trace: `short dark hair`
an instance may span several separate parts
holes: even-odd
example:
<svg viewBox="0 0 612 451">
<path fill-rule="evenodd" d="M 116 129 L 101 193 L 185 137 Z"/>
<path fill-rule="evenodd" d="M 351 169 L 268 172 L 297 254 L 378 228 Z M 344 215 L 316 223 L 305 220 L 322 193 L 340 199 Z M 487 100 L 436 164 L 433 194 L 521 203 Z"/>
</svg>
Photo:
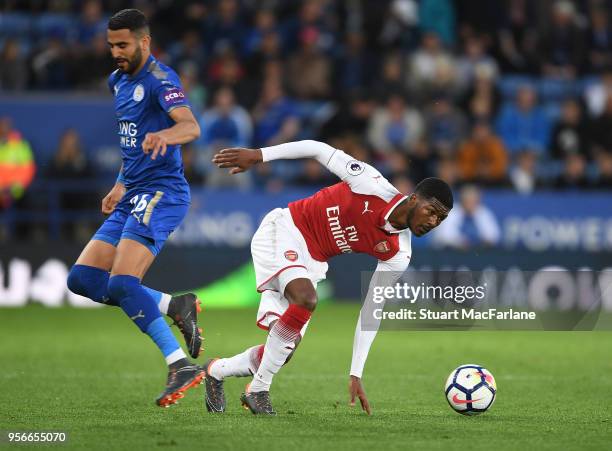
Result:
<svg viewBox="0 0 612 451">
<path fill-rule="evenodd" d="M 112 16 L 108 22 L 108 29 L 113 30 L 128 29 L 132 32 L 148 33 L 148 22 L 144 14 L 139 9 L 123 9 Z"/>
<path fill-rule="evenodd" d="M 434 198 L 441 202 L 442 204 L 450 210 L 453 206 L 453 195 L 450 187 L 444 180 L 434 177 L 424 179 L 416 185 L 414 192 L 421 197 L 425 199 L 429 199 Z"/>
</svg>

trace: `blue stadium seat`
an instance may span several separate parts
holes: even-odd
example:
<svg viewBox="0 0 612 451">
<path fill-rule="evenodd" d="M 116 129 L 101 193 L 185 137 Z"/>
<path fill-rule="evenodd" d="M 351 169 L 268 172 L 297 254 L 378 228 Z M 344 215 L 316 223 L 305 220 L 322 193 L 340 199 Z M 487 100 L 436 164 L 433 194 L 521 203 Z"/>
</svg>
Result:
<svg viewBox="0 0 612 451">
<path fill-rule="evenodd" d="M 575 82 L 566 80 L 543 78 L 538 81 L 537 86 L 540 101 L 545 102 L 560 101 L 574 96 L 576 91 Z"/>
<path fill-rule="evenodd" d="M 30 16 L 23 13 L 0 13 L 0 35 L 7 38 L 10 37 L 19 38 L 26 37 L 30 34 L 32 25 Z"/>
<path fill-rule="evenodd" d="M 52 36 L 56 37 L 60 36 L 66 39 L 71 39 L 71 30 L 75 30 L 76 23 L 76 19 L 72 16 L 68 14 L 50 13 L 45 13 L 37 17 L 33 22 L 33 30 L 37 39 L 44 39 Z"/>
<path fill-rule="evenodd" d="M 515 99 L 518 89 L 525 84 L 534 85 L 534 78 L 524 75 L 510 75 L 502 77 L 499 81 L 499 87 L 503 97 L 505 100 L 509 100 L 511 101 Z"/>
</svg>

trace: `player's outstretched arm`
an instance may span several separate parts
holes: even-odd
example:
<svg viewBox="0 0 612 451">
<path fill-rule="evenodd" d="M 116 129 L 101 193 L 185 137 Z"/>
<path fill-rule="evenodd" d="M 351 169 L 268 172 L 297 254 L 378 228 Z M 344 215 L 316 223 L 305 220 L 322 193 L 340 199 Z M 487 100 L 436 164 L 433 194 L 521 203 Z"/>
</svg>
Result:
<svg viewBox="0 0 612 451">
<path fill-rule="evenodd" d="M 290 159 L 313 158 L 341 177 L 334 167 L 330 166 L 330 161 L 335 154 L 340 154 L 349 158 L 344 152 L 338 150 L 324 143 L 312 140 L 303 140 L 257 149 L 231 148 L 222 150 L 214 156 L 212 161 L 220 168 L 229 168 L 231 175 L 245 171 L 255 164 L 262 162 L 266 162 L 281 159 Z"/>
<path fill-rule="evenodd" d="M 164 157 L 168 145 L 184 144 L 192 141 L 196 139 L 200 136 L 200 128 L 190 108 L 184 107 L 179 107 L 170 111 L 169 115 L 173 119 L 175 123 L 172 127 L 153 133 L 147 133 L 143 142 L 142 147 L 145 154 L 151 153 L 151 159 L 155 160 L 159 154 Z"/>
<path fill-rule="evenodd" d="M 375 302 L 373 297 L 374 287 L 384 287 L 393 285 L 408 267 L 410 252 L 401 251 L 387 261 L 379 261 L 370 282 L 369 288 L 356 325 L 353 346 L 353 350 L 350 373 L 349 386 L 350 406 L 354 406 L 356 397 L 358 398 L 364 411 L 371 415 L 371 409 L 364 389 L 361 380 L 368 354 L 381 323 L 373 314 L 374 308 L 384 308 L 384 300 Z"/>
</svg>

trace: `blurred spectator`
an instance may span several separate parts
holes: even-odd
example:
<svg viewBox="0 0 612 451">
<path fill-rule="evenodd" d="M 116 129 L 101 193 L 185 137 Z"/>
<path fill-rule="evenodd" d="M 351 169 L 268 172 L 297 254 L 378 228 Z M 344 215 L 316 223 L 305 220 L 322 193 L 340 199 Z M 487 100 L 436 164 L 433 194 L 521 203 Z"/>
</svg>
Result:
<svg viewBox="0 0 612 451">
<path fill-rule="evenodd" d="M 405 153 L 423 136 L 424 130 L 424 124 L 421 115 L 418 111 L 407 106 L 403 97 L 397 93 L 389 97 L 384 107 L 380 107 L 375 110 L 371 117 L 368 129 L 368 139 L 371 146 L 378 152 L 383 154 L 398 151 Z"/>
<path fill-rule="evenodd" d="M 56 153 L 45 174 L 48 179 L 61 182 L 78 182 L 82 183 L 90 180 L 94 173 L 82 149 L 79 135 L 75 129 L 68 129 L 61 136 Z M 65 186 L 61 190 L 59 195 L 60 209 L 74 211 L 93 209 L 98 205 L 99 199 L 97 193 L 90 190 L 79 189 L 74 184 Z M 65 237 L 85 241 L 91 236 L 93 225 L 83 221 L 75 222 L 64 222 L 62 229 Z"/>
<path fill-rule="evenodd" d="M 421 30 L 427 33 L 434 32 L 438 35 L 444 44 L 452 47 L 455 43 L 455 14 L 453 0 L 421 0 L 419 7 L 419 22 Z"/>
<path fill-rule="evenodd" d="M 612 29 L 609 23 L 609 10 L 600 6 L 595 6 L 590 13 L 590 17 L 591 27 L 588 32 L 589 41 L 588 42 L 588 62 L 589 69 L 597 73 L 612 66 Z"/>
<path fill-rule="evenodd" d="M 95 89 L 100 91 L 104 91 L 108 90 L 107 80 L 110 73 L 116 69 L 116 65 L 111 56 L 108 47 L 106 36 L 106 32 L 90 37 L 90 43 L 89 50 L 83 52 L 72 58 L 72 78 L 75 85 L 81 89 Z"/>
<path fill-rule="evenodd" d="M 277 32 L 276 15 L 272 9 L 265 8 L 255 11 L 254 26 L 245 34 L 243 49 L 245 55 L 249 56 L 261 49 L 264 44 L 265 36 L 273 35 Z"/>
<path fill-rule="evenodd" d="M 608 96 L 603 113 L 593 121 L 590 134 L 593 145 L 592 149 L 594 155 L 603 152 L 612 153 L 612 91 Z"/>
<path fill-rule="evenodd" d="M 497 114 L 502 99 L 499 90 L 496 86 L 495 75 L 491 66 L 477 66 L 474 75 L 475 78 L 464 95 L 461 104 L 462 108 L 467 111 L 471 121 L 482 120 L 492 121 Z"/>
<path fill-rule="evenodd" d="M 189 100 L 194 116 L 198 117 L 201 113 L 207 100 L 207 91 L 204 85 L 199 82 L 198 75 L 198 66 L 192 61 L 184 61 L 178 68 L 178 72 L 182 85 L 183 89 Z"/>
<path fill-rule="evenodd" d="M 214 58 L 212 59 L 208 68 L 208 78 L 215 86 L 222 85 L 235 85 L 244 77 L 244 70 L 240 61 L 235 52 L 231 47 L 228 47 L 216 53 Z"/>
<path fill-rule="evenodd" d="M 510 104 L 505 106 L 502 110 L 497 121 L 497 131 L 502 138 L 507 149 L 511 152 L 515 152 L 526 147 L 532 149 L 540 154 L 544 153 L 548 146 L 550 129 L 549 121 L 544 111 L 537 106 L 537 99 L 535 90 L 530 86 L 524 85 L 518 89 L 516 104 Z"/>
<path fill-rule="evenodd" d="M 42 46 L 39 50 L 35 52 L 32 58 L 32 67 L 34 78 L 34 84 L 36 88 L 50 90 L 65 89 L 69 87 L 69 58 L 67 48 L 63 41 L 62 32 L 60 31 L 50 35 L 48 39 L 42 42 Z"/>
<path fill-rule="evenodd" d="M 246 28 L 243 23 L 240 14 L 239 5 L 237 0 L 219 0 L 216 4 L 216 9 L 204 23 L 204 42 L 207 47 L 208 54 L 223 52 L 229 49 L 236 51 L 240 51 L 244 31 Z"/>
<path fill-rule="evenodd" d="M 280 35 L 273 31 L 268 31 L 261 36 L 261 41 L 257 48 L 252 51 L 247 61 L 247 69 L 249 74 L 249 78 L 253 77 L 259 79 L 261 79 L 263 75 L 265 63 L 275 60 L 280 60 L 282 57 L 282 51 L 280 39 Z"/>
<path fill-rule="evenodd" d="M 537 178 L 536 174 L 537 164 L 537 157 L 536 153 L 528 149 L 526 149 L 521 151 L 516 155 L 515 164 L 510 171 L 509 177 L 514 189 L 518 192 L 525 195 L 530 194 L 534 191 L 537 186 Z"/>
<path fill-rule="evenodd" d="M 586 161 L 584 156 L 580 154 L 570 154 L 565 157 L 565 161 L 563 171 L 557 178 L 554 183 L 554 187 L 558 189 L 578 189 L 587 188 L 589 184 L 586 174 Z"/>
<path fill-rule="evenodd" d="M 290 58 L 288 62 L 288 79 L 291 91 L 295 96 L 301 99 L 321 99 L 326 97 L 330 94 L 331 88 L 331 65 L 329 60 L 318 48 L 319 32 L 313 27 L 303 28 L 300 34 L 300 48 Z"/>
<path fill-rule="evenodd" d="M 102 2 L 99 0 L 86 0 L 82 5 L 80 18 L 79 18 L 77 35 L 78 41 L 81 45 L 88 45 L 97 36 L 101 34 L 105 35 L 107 27 L 107 18 L 104 17 L 102 7 Z"/>
<path fill-rule="evenodd" d="M 435 245 L 463 249 L 467 249 L 472 247 L 491 246 L 499 242 L 501 235 L 499 224 L 491 210 L 481 203 L 479 190 L 474 186 L 469 185 L 462 188 L 460 195 L 460 205 L 456 205 L 451 211 L 445 221 L 434 230 L 432 240 Z"/>
<path fill-rule="evenodd" d="M 584 34 L 577 24 L 575 5 L 569 0 L 557 0 L 552 7 L 552 27 L 541 36 L 540 55 L 542 63 L 541 68 L 543 74 L 550 77 L 573 79 L 582 68 L 586 48 Z"/>
<path fill-rule="evenodd" d="M 28 69 L 26 60 L 22 54 L 19 43 L 16 39 L 9 38 L 5 40 L 4 44 L 0 53 L 0 90 L 7 91 L 18 91 L 26 88 L 28 81 Z"/>
<path fill-rule="evenodd" d="M 410 56 L 408 66 L 408 88 L 414 93 L 426 98 L 431 91 L 439 91 L 445 89 L 452 91 L 454 90 L 455 75 L 454 70 L 455 64 L 453 56 L 443 48 L 442 43 L 438 35 L 434 33 L 426 33 L 422 39 L 421 46 Z"/>
<path fill-rule="evenodd" d="M 456 147 L 459 143 L 465 137 L 467 125 L 464 115 L 452 104 L 450 99 L 443 93 L 434 97 L 432 104 L 427 108 L 425 116 L 426 128 L 426 134 L 433 147 L 433 150 L 438 154 L 444 153 L 449 154 L 454 153 Z"/>
<path fill-rule="evenodd" d="M 345 42 L 334 64 L 334 71 L 335 77 L 334 86 L 335 88 L 334 93 L 335 97 L 339 97 L 341 93 L 353 94 L 370 85 L 375 76 L 376 65 L 373 57 L 364 45 L 364 38 L 360 33 L 354 32 L 348 32 L 345 36 Z"/>
<path fill-rule="evenodd" d="M 419 181 L 431 176 L 433 176 L 434 156 L 427 139 L 421 139 L 414 144 L 408 155 L 407 161 L 408 171 L 411 180 L 415 181 Z"/>
<path fill-rule="evenodd" d="M 191 187 L 203 186 L 205 179 L 202 173 L 197 169 L 196 164 L 196 151 L 193 143 L 189 143 L 181 146 L 182 154 L 182 159 L 183 163 L 184 175 L 187 181 Z"/>
<path fill-rule="evenodd" d="M 245 109 L 236 104 L 234 94 L 230 88 L 221 88 L 215 93 L 213 106 L 205 111 L 200 119 L 201 134 L 199 143 L 209 149 L 223 147 L 249 147 L 252 135 L 252 126 L 250 117 Z"/>
<path fill-rule="evenodd" d="M 386 98 L 394 93 L 405 93 L 407 88 L 403 73 L 402 60 L 403 56 L 399 53 L 392 52 L 386 55 L 382 63 L 380 79 L 372 87 L 373 94 L 378 98 Z"/>
<path fill-rule="evenodd" d="M 531 73 L 535 72 L 538 61 L 537 47 L 538 37 L 534 22 L 537 18 L 535 11 L 535 2 L 528 0 L 508 0 L 506 10 L 502 16 L 506 21 L 499 33 L 499 44 L 500 58 L 503 70 L 510 72 Z"/>
<path fill-rule="evenodd" d="M 170 65 L 173 67 L 179 67 L 186 62 L 188 62 L 196 65 L 196 67 L 204 68 L 206 64 L 206 49 L 197 30 L 188 29 L 182 33 L 180 40 L 177 41 L 168 46 L 168 52 L 170 59 Z"/>
<path fill-rule="evenodd" d="M 413 192 L 415 185 L 413 181 L 408 177 L 404 175 L 395 175 L 391 180 L 391 184 L 401 193 L 408 195 Z"/>
<path fill-rule="evenodd" d="M 418 35 L 419 15 L 419 6 L 416 0 L 391 0 L 389 10 L 382 24 L 379 39 L 383 47 L 388 48 L 401 48 L 405 50 L 410 50 L 415 46 Z"/>
<path fill-rule="evenodd" d="M 80 137 L 77 131 L 71 128 L 67 130 L 61 135 L 57 149 L 52 161 L 46 172 L 46 177 L 58 180 L 72 180 L 70 179 L 84 180 L 94 174 L 82 149 L 81 144 Z M 63 203 L 62 201 L 62 208 L 72 209 L 87 206 L 87 202 L 80 202 L 79 193 L 73 192 L 69 192 Z"/>
<path fill-rule="evenodd" d="M 311 159 L 306 159 L 303 163 L 301 172 L 296 178 L 292 180 L 292 184 L 298 186 L 302 186 L 322 188 L 322 187 L 329 186 L 338 182 L 338 179 L 334 176 L 322 165 L 317 160 Z"/>
<path fill-rule="evenodd" d="M 598 155 L 596 160 L 598 173 L 594 183 L 593 187 L 597 189 L 605 189 L 609 190 L 612 189 L 612 153 L 602 153 Z"/>
<path fill-rule="evenodd" d="M 454 157 L 447 156 L 443 156 L 437 161 L 435 171 L 435 176 L 445 181 L 452 188 L 454 188 L 458 181 L 458 176 L 457 165 Z"/>
<path fill-rule="evenodd" d="M 341 102 L 337 110 L 322 126 L 319 134 L 322 141 L 328 142 L 330 138 L 341 136 L 348 134 L 354 134 L 361 135 L 367 128 L 369 119 L 375 107 L 375 103 L 368 95 L 361 93 L 357 93 L 348 100 Z"/>
<path fill-rule="evenodd" d="M 464 53 L 458 58 L 457 65 L 457 72 L 458 82 L 461 88 L 466 88 L 472 85 L 478 70 L 483 71 L 487 71 L 494 80 L 497 76 L 499 71 L 496 61 L 490 56 L 486 54 L 486 49 L 484 39 L 478 36 L 470 36 L 465 40 L 464 49 Z"/>
<path fill-rule="evenodd" d="M 27 188 L 33 180 L 36 168 L 31 148 L 28 142 L 21 137 L 20 133 L 12 128 L 11 122 L 8 117 L 0 117 L 0 209 L 3 209 L 22 198 Z"/>
<path fill-rule="evenodd" d="M 595 117 L 600 116 L 604 111 L 608 97 L 612 94 L 612 65 L 602 74 L 601 79 L 587 87 L 584 95 L 590 116 Z"/>
<path fill-rule="evenodd" d="M 253 111 L 253 116 L 255 123 L 253 143 L 255 147 L 260 147 L 269 146 L 294 140 L 298 134 L 300 122 L 296 107 L 293 101 L 286 97 L 280 81 L 275 79 L 269 79 L 264 82 L 261 95 Z"/>
<path fill-rule="evenodd" d="M 232 89 L 238 101 L 241 105 L 248 105 L 250 93 L 247 85 L 244 81 L 245 77 L 245 70 L 242 63 L 238 58 L 235 52 L 231 48 L 227 48 L 219 52 L 210 62 L 208 66 L 208 80 L 207 87 L 209 91 L 213 92 L 217 91 L 220 87 L 226 86 Z"/>
<path fill-rule="evenodd" d="M 505 182 L 508 164 L 508 157 L 503 145 L 501 139 L 494 134 L 489 124 L 485 122 L 477 122 L 473 127 L 471 136 L 460 148 L 457 156 L 457 160 L 461 179 L 464 181 L 483 183 L 489 185 L 500 184 Z"/>
<path fill-rule="evenodd" d="M 585 122 L 583 119 L 581 105 L 575 99 L 571 99 L 564 102 L 562 110 L 561 116 L 553 128 L 551 143 L 552 157 L 561 160 L 570 154 L 580 154 L 588 158 L 590 151 L 590 145 L 588 141 L 588 135 Z"/>
<path fill-rule="evenodd" d="M 326 4 L 325 0 L 303 0 L 297 16 L 293 15 L 285 21 L 282 27 L 283 45 L 285 50 L 292 52 L 298 48 L 303 30 L 307 28 L 313 28 L 317 30 L 320 36 L 321 50 L 326 52 L 332 50 L 336 44 L 334 33 L 332 29 L 335 20 L 330 16 L 329 11 L 323 10 Z"/>
</svg>

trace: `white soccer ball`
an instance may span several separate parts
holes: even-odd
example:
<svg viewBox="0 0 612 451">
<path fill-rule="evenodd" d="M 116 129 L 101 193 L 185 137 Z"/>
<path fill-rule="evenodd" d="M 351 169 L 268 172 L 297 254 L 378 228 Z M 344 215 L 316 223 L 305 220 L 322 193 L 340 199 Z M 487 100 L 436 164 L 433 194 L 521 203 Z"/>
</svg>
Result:
<svg viewBox="0 0 612 451">
<path fill-rule="evenodd" d="M 495 399 L 497 389 L 495 380 L 491 372 L 479 365 L 473 364 L 466 364 L 460 366 L 451 372 L 446 382 L 445 389 L 446 398 L 450 406 L 457 412 L 466 415 L 477 415 L 484 412 L 491 407 Z"/>
</svg>

